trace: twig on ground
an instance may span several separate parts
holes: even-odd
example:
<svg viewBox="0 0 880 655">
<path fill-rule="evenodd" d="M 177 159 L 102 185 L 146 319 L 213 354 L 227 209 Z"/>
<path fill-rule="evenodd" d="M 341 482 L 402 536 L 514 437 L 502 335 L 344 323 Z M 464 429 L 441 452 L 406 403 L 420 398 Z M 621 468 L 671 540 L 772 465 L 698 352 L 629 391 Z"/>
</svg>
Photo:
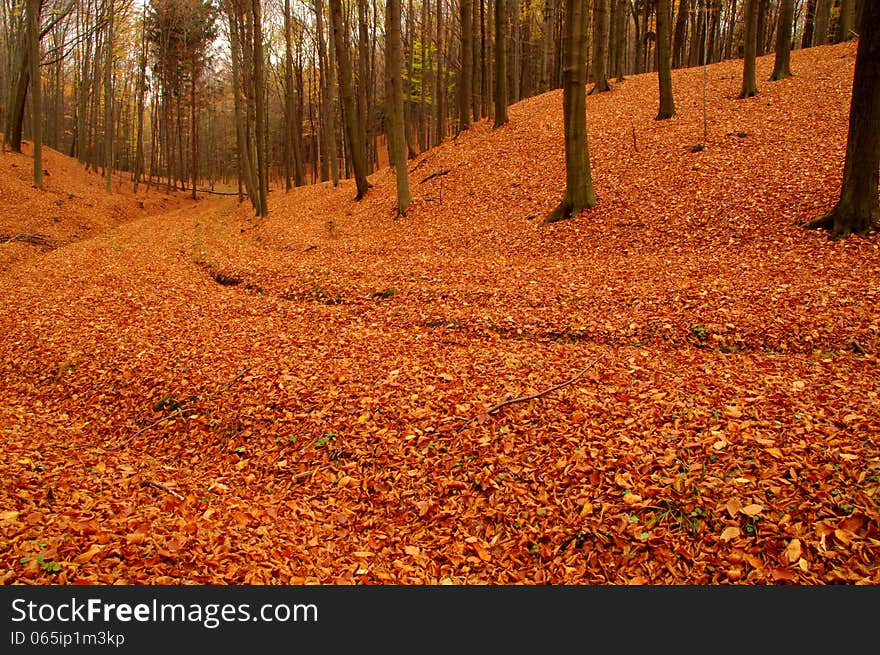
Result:
<svg viewBox="0 0 880 655">
<path fill-rule="evenodd" d="M 167 493 L 181 500 L 184 500 L 184 497 L 180 494 L 171 489 L 166 485 L 160 482 L 152 480 L 145 480 L 141 482 L 140 486 L 145 487 L 152 487 L 158 489 Z"/>
<path fill-rule="evenodd" d="M 528 401 L 540 398 L 572 384 L 582 377 L 586 372 L 605 356 L 604 352 L 587 366 L 570 379 L 535 394 L 509 399 L 489 407 L 486 411 L 473 417 L 465 422 L 458 430 L 462 430 L 480 417 L 491 415 L 504 407 L 515 403 Z"/>
</svg>

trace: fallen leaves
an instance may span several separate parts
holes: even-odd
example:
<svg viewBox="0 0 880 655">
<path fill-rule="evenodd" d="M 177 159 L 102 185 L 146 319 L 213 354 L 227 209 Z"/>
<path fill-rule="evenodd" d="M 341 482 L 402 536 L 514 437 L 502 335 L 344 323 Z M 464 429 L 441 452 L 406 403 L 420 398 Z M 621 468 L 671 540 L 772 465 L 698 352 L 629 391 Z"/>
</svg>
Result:
<svg viewBox="0 0 880 655">
<path fill-rule="evenodd" d="M 0 491 L 0 577 L 5 583 L 270 584 L 799 584 L 878 583 L 878 391 L 877 246 L 871 238 L 831 243 L 795 225 L 832 202 L 841 166 L 848 101 L 817 78 L 851 81 L 852 43 L 792 53 L 800 75 L 790 85 L 761 89 L 773 106 L 732 100 L 739 61 L 711 67 L 710 137 L 701 153 L 689 152 L 700 125 L 701 71 L 676 71 L 681 115 L 659 126 L 644 98 L 655 94 L 656 76 L 632 76 L 613 92 L 587 101 L 599 205 L 576 219 L 539 229 L 534 221 L 559 201 L 564 158 L 559 91 L 516 104 L 504 132 L 482 123 L 432 152 L 424 173 L 449 169 L 442 205 L 420 186 L 406 220 L 392 221 L 393 175 L 379 170 L 367 198 L 354 204 L 348 180 L 272 195 L 270 217 L 258 222 L 232 202 L 214 200 L 141 218 L 110 216 L 104 194 L 71 163 L 68 178 L 76 194 L 95 196 L 87 231 L 51 232 L 44 216 L 3 218 L 2 232 L 46 234 L 67 243 L 47 252 L 8 242 L 0 284 L 0 436 L 6 468 Z M 0 174 L 0 189 L 39 209 L 47 200 Z M 550 389 L 564 379 L 571 385 L 490 413 L 498 403 Z M 582 378 L 570 376 L 603 356 Z"/>
</svg>

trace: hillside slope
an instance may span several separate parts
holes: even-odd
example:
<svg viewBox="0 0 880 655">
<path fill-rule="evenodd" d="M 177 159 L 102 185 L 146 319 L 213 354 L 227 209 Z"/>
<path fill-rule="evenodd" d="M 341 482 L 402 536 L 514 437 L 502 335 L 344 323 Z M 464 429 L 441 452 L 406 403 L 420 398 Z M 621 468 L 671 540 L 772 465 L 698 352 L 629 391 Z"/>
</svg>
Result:
<svg viewBox="0 0 880 655">
<path fill-rule="evenodd" d="M 876 236 L 834 242 L 799 225 L 832 205 L 839 187 L 855 46 L 846 44 L 793 52 L 794 79 L 760 85 L 760 96 L 737 101 L 740 62 L 709 67 L 708 138 L 702 132 L 702 70 L 674 71 L 678 117 L 655 122 L 656 76 L 635 76 L 588 101 L 590 144 L 599 205 L 571 221 L 538 227 L 563 192 L 560 91 L 514 104 L 509 125 L 493 131 L 485 121 L 410 163 L 414 202 L 407 218 L 394 219 L 394 179 L 387 169 L 370 177 L 375 187 L 358 203 L 351 182 L 271 194 L 269 218 L 260 221 L 230 200 L 208 200 L 122 223 L 0 272 L 0 441 L 5 469 L 0 489 L 0 578 L 6 583 L 639 584 L 859 584 L 880 582 L 880 483 L 877 280 L 880 264 Z M 768 77 L 773 58 L 761 58 L 758 79 Z"/>
</svg>

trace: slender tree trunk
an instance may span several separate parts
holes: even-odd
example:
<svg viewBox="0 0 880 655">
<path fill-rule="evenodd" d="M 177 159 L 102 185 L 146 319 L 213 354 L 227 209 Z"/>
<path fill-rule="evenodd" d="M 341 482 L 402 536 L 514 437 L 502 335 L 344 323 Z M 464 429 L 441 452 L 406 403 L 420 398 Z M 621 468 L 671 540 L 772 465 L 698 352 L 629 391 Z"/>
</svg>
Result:
<svg viewBox="0 0 880 655">
<path fill-rule="evenodd" d="M 867 233 L 880 227 L 880 202 L 878 198 L 878 179 L 880 175 L 880 3 L 872 0 L 864 4 L 860 21 L 859 37 L 852 90 L 847 147 L 840 198 L 834 208 L 827 214 L 809 222 L 806 227 L 829 229 L 833 239 L 851 235 Z"/>
<path fill-rule="evenodd" d="M 551 89 L 551 85 L 550 79 L 552 54 L 551 49 L 554 33 L 556 4 L 558 0 L 546 0 L 544 6 L 542 28 L 541 50 L 539 92 L 545 92 Z"/>
<path fill-rule="evenodd" d="M 322 179 L 327 179 L 323 172 L 325 165 L 329 170 L 329 176 L 334 187 L 339 185 L 339 177 L 336 136 L 335 109 L 336 88 L 335 81 L 335 69 L 332 52 L 332 43 L 325 42 L 323 25 L 324 11 L 322 0 L 315 0 L 316 34 L 318 45 L 320 85 L 320 92 L 325 107 L 320 117 L 325 159 L 322 165 Z M 327 52 L 328 46 L 331 50 L 329 60 Z"/>
<path fill-rule="evenodd" d="M 824 45 L 828 43 L 828 32 L 830 12 L 832 0 L 819 0 L 816 4 L 813 28 L 814 28 L 812 45 Z"/>
<path fill-rule="evenodd" d="M 363 198 L 371 185 L 367 179 L 367 172 L 364 149 L 361 132 L 357 123 L 357 113 L 356 100 L 352 76 L 352 67 L 348 51 L 345 45 L 342 15 L 341 0 L 329 0 L 330 7 L 333 38 L 343 105 L 345 130 L 347 135 L 351 164 L 355 178 L 357 191 L 356 200 Z"/>
<path fill-rule="evenodd" d="M 508 109 L 507 68 L 507 9 L 506 5 L 509 0 L 495 0 L 495 18 L 494 22 L 495 34 L 495 69 L 494 76 L 495 118 L 493 127 L 497 128 L 509 122 Z"/>
<path fill-rule="evenodd" d="M 794 0 L 781 0 L 781 5 L 778 17 L 777 33 L 774 68 L 770 81 L 777 81 L 792 75 L 790 64 L 791 41 L 794 15 Z"/>
<path fill-rule="evenodd" d="M 42 99 L 40 67 L 40 18 L 41 0 L 28 0 L 27 9 L 27 23 L 28 43 L 30 51 L 28 59 L 30 63 L 32 124 L 33 176 L 33 183 L 36 188 L 43 189 L 42 144 Z"/>
<path fill-rule="evenodd" d="M 593 21 L 594 26 L 592 68 L 593 86 L 589 93 L 593 94 L 610 91 L 611 87 L 607 75 L 607 51 L 609 27 L 609 15 L 608 6 L 609 0 L 594 0 Z"/>
<path fill-rule="evenodd" d="M 672 86 L 671 65 L 670 40 L 670 0 L 657 0 L 657 47 L 659 94 L 659 111 L 656 117 L 658 120 L 672 118 L 676 113 Z"/>
<path fill-rule="evenodd" d="M 108 0 L 107 6 L 108 14 L 107 35 L 104 86 L 104 165 L 106 178 L 105 183 L 105 192 L 111 193 L 112 172 L 114 164 L 113 157 L 113 106 L 114 102 L 113 91 L 113 65 L 114 29 L 115 14 L 114 9 L 114 0 Z"/>
<path fill-rule="evenodd" d="M 814 45 L 815 31 L 815 18 L 817 6 L 817 0 L 807 0 L 805 11 L 804 27 L 801 45 L 802 48 L 807 48 Z"/>
<path fill-rule="evenodd" d="M 758 94 L 756 75 L 757 20 L 757 5 L 760 0 L 746 0 L 744 48 L 743 83 L 739 98 L 748 98 Z"/>
<path fill-rule="evenodd" d="M 408 179 L 406 149 L 401 63 L 402 58 L 400 0 L 387 0 L 386 12 L 386 65 L 390 94 L 389 109 L 391 128 L 389 135 L 392 163 L 395 168 L 396 174 L 397 201 L 399 214 L 406 216 L 406 211 L 411 201 Z"/>
<path fill-rule="evenodd" d="M 471 119 L 472 61 L 473 55 L 472 4 L 473 0 L 460 0 L 461 42 L 460 41 L 461 64 L 458 87 L 459 132 L 466 130 L 470 127 Z"/>
<path fill-rule="evenodd" d="M 134 167 L 133 192 L 137 193 L 140 180 L 145 168 L 143 134 L 146 91 L 147 48 L 146 27 L 146 15 L 147 7 L 145 3 L 142 10 L 141 35 L 141 48 L 139 56 L 139 63 L 137 89 L 137 106 L 136 149 Z"/>
<path fill-rule="evenodd" d="M 444 139 L 446 135 L 445 106 L 445 90 L 443 70 L 443 15 L 442 0 L 436 0 L 437 25 L 436 38 L 437 62 L 436 95 L 437 115 L 436 139 L 435 145 L 439 145 Z"/>
<path fill-rule="evenodd" d="M 684 59 L 686 39 L 688 14 L 690 9 L 689 0 L 680 0 L 675 23 L 672 53 L 672 64 L 673 68 L 681 68 L 684 64 Z"/>
<path fill-rule="evenodd" d="M 563 101 L 566 173 L 566 188 L 561 202 L 541 224 L 551 223 L 576 216 L 584 209 L 594 207 L 596 202 L 591 173 L 586 124 L 586 18 L 583 0 L 565 0 L 563 48 Z"/>
<path fill-rule="evenodd" d="M 257 210 L 257 215 L 263 217 L 268 216 L 268 170 L 267 133 L 267 115 L 265 109 L 265 96 L 264 55 L 263 46 L 261 4 L 262 0 L 251 0 L 251 8 L 253 19 L 253 86 L 255 121 L 255 137 L 259 206 Z"/>
</svg>

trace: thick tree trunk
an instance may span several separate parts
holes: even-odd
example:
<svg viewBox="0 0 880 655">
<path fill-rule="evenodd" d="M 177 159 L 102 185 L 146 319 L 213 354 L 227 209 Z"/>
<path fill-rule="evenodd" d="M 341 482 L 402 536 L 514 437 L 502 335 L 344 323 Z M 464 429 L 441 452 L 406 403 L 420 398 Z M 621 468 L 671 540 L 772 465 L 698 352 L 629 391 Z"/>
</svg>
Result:
<svg viewBox="0 0 880 655">
<path fill-rule="evenodd" d="M 583 209 L 594 207 L 596 203 L 591 174 L 586 124 L 586 21 L 584 3 L 580 0 L 565 0 L 565 24 L 563 40 L 563 100 L 566 172 L 566 188 L 561 202 L 544 220 L 542 225 L 577 216 Z"/>
<path fill-rule="evenodd" d="M 672 86 L 670 40 L 670 0 L 657 0 L 657 49 L 659 92 L 659 111 L 655 119 L 661 120 L 673 117 L 676 112 Z"/>
<path fill-rule="evenodd" d="M 837 41 L 841 42 L 853 39 L 856 35 L 854 30 L 855 20 L 855 0 L 841 0 L 840 5 L 840 10 L 837 37 Z M 872 0 L 871 4 L 875 4 L 877 0 Z"/>
<path fill-rule="evenodd" d="M 495 33 L 495 67 L 494 78 L 495 118 L 493 127 L 497 128 L 509 122 L 508 109 L 507 66 L 507 3 L 511 0 L 495 0 L 495 19 L 494 23 Z"/>
<path fill-rule="evenodd" d="M 106 193 L 111 193 L 112 189 L 111 185 L 114 162 L 113 157 L 113 106 L 114 102 L 113 89 L 113 65 L 114 33 L 114 0 L 108 0 L 107 7 L 108 14 L 106 52 L 104 79 L 104 121 L 103 125 L 104 135 L 104 155 L 105 189 Z"/>
<path fill-rule="evenodd" d="M 758 94 L 756 75 L 757 22 L 757 6 L 760 0 L 747 0 L 745 15 L 743 82 L 739 98 L 748 98 Z"/>
<path fill-rule="evenodd" d="M 387 0 L 386 15 L 386 65 L 390 95 L 389 110 L 391 127 L 389 135 L 391 146 L 391 164 L 395 167 L 398 210 L 399 214 L 406 216 L 406 211 L 411 201 L 408 179 L 406 149 L 406 141 L 404 121 L 404 106 L 401 67 L 402 54 L 401 35 L 401 15 L 400 0 Z"/>
<path fill-rule="evenodd" d="M 880 174 L 880 2 L 872 1 L 865 3 L 862 13 L 851 100 L 847 146 L 840 199 L 829 213 L 809 222 L 806 227 L 829 229 L 831 238 L 840 238 L 855 234 L 863 234 L 880 227 L 880 202 L 878 198 L 878 178 Z"/>
<path fill-rule="evenodd" d="M 774 68 L 770 81 L 777 81 L 792 75 L 790 64 L 791 41 L 794 15 L 794 0 L 782 0 L 778 18 Z"/>
</svg>

